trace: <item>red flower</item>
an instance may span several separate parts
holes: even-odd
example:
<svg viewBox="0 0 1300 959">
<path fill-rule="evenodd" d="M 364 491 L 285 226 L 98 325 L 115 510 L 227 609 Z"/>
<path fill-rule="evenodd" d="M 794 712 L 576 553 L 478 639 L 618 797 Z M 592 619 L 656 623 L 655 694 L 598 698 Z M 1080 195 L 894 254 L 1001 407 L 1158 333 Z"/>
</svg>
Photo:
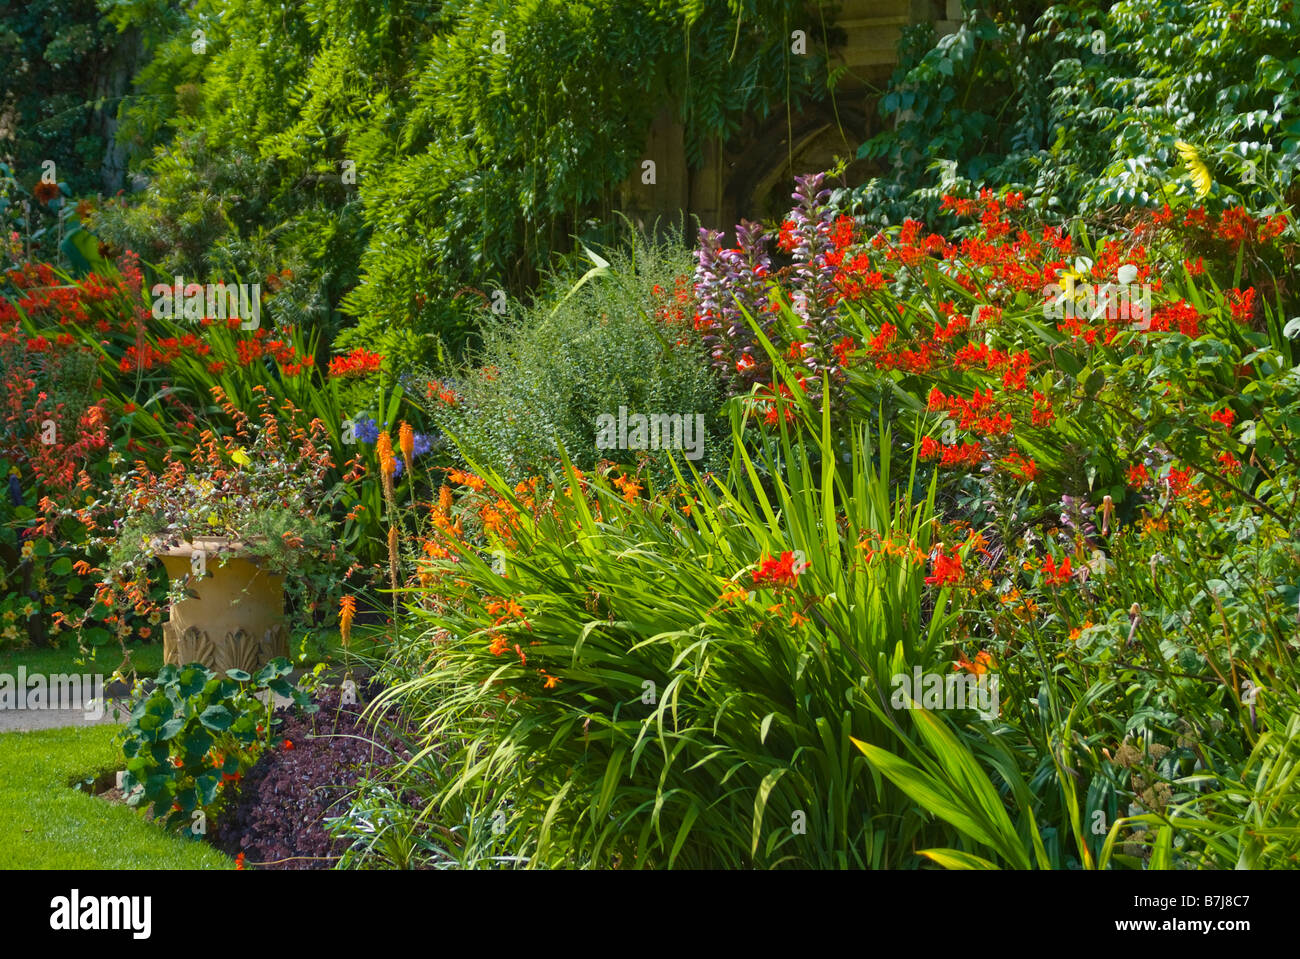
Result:
<svg viewBox="0 0 1300 959">
<path fill-rule="evenodd" d="M 1049 555 L 1044 558 L 1042 567 L 1045 574 L 1045 584 L 1050 585 L 1062 585 L 1070 579 L 1072 572 L 1070 559 L 1066 557 L 1058 567 L 1053 557 Z"/>
<path fill-rule="evenodd" d="M 1149 474 L 1145 465 L 1141 464 L 1137 464 L 1129 467 L 1127 477 L 1127 485 L 1131 488 L 1136 489 L 1140 489 L 1149 484 L 1150 480 Z"/>
<path fill-rule="evenodd" d="M 759 570 L 755 571 L 753 575 L 753 585 L 757 587 L 768 586 L 777 587 L 795 585 L 800 574 L 794 568 L 794 554 L 789 551 L 784 551 L 779 560 L 766 556 L 762 559 Z"/>
<path fill-rule="evenodd" d="M 1221 410 L 1210 414 L 1210 418 L 1212 421 L 1220 424 L 1226 428 L 1231 428 L 1235 421 L 1235 414 L 1231 408 L 1225 408 Z"/>
<path fill-rule="evenodd" d="M 356 348 L 348 354 L 331 359 L 329 365 L 328 372 L 331 377 L 339 377 L 353 379 L 362 378 L 378 371 L 384 359 L 383 355 L 360 348 Z"/>
<path fill-rule="evenodd" d="M 964 572 L 957 548 L 953 548 L 950 555 L 943 553 L 941 549 L 934 558 L 932 566 L 932 575 L 926 577 L 924 583 L 931 585 L 946 586 L 961 582 Z"/>
<path fill-rule="evenodd" d="M 777 243 L 778 248 L 784 252 L 789 253 L 793 251 L 799 240 L 795 235 L 796 225 L 793 221 L 787 220 L 783 224 L 780 230 Z"/>
<path fill-rule="evenodd" d="M 1249 287 L 1244 290 L 1233 288 L 1227 291 L 1230 310 L 1233 319 L 1244 325 L 1249 323 L 1254 313 L 1256 291 L 1254 287 Z"/>
<path fill-rule="evenodd" d="M 292 751 L 295 747 L 292 741 L 286 738 L 282 743 L 282 747 L 287 751 Z"/>
<path fill-rule="evenodd" d="M 1226 451 L 1219 454 L 1217 458 L 1223 468 L 1225 473 L 1235 476 L 1240 474 L 1242 470 L 1242 464 L 1229 452 Z"/>
</svg>

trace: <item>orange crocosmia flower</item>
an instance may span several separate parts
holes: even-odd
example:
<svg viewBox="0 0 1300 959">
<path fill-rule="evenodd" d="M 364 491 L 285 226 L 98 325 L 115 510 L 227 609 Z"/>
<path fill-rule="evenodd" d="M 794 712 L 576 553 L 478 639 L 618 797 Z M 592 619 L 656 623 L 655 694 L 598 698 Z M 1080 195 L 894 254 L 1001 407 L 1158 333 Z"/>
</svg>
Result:
<svg viewBox="0 0 1300 959">
<path fill-rule="evenodd" d="M 544 670 L 539 670 L 539 672 L 544 678 L 543 688 L 547 690 L 553 689 L 561 682 L 560 678 L 549 674 Z"/>
<path fill-rule="evenodd" d="M 492 635 L 493 639 L 489 647 L 489 652 L 495 656 L 499 656 L 509 649 L 509 643 L 506 637 L 501 634 L 497 633 Z"/>
<path fill-rule="evenodd" d="M 475 491 L 482 491 L 485 487 L 485 481 L 475 475 L 461 470 L 454 469 L 448 471 L 447 476 L 452 482 L 469 487 Z"/>
<path fill-rule="evenodd" d="M 746 590 L 730 586 L 724 589 L 720 597 L 720 602 L 744 602 L 748 600 L 749 594 Z"/>
<path fill-rule="evenodd" d="M 964 670 L 976 675 L 981 675 L 987 672 L 994 664 L 991 654 L 982 650 L 976 656 L 974 661 L 968 660 L 962 652 L 958 652 L 958 657 L 953 666 L 954 671 Z"/>
</svg>

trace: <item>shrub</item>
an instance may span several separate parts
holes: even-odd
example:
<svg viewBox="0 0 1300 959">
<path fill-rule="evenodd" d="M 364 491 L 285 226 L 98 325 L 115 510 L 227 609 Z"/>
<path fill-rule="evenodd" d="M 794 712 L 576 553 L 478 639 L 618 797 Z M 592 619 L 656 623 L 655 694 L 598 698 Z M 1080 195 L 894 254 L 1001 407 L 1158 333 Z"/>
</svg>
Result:
<svg viewBox="0 0 1300 959">
<path fill-rule="evenodd" d="M 686 288 L 690 254 L 673 243 L 639 237 L 609 253 L 610 261 L 580 277 L 573 273 L 559 274 L 532 308 L 514 304 L 515 316 L 485 328 L 476 367 L 451 373 L 433 372 L 425 390 L 427 408 L 436 425 L 453 436 L 464 459 L 499 472 L 514 482 L 558 460 L 561 445 L 579 468 L 588 469 L 603 457 L 625 462 L 644 458 L 660 476 L 669 475 L 666 451 L 599 451 L 597 444 L 601 415 L 618 418 L 622 407 L 630 414 L 676 414 L 705 417 L 697 465 L 706 470 L 720 461 L 725 427 L 718 413 L 721 396 L 703 361 L 703 348 L 688 323 L 693 310 Z"/>
<path fill-rule="evenodd" d="M 1297 29 L 1295 7 L 1287 0 L 1230 3 L 1196 0 L 1172 6 L 1156 0 L 1127 0 L 1119 3 L 1009 4 L 971 0 L 957 33 L 937 39 L 928 24 L 914 29 L 880 108 L 884 130 L 861 148 L 860 155 L 886 161 L 890 171 L 853 192 L 851 205 L 879 226 L 913 216 L 935 224 L 943 194 L 957 192 L 962 185 L 1010 187 L 1021 190 L 1032 208 L 1055 222 L 1078 215 L 1093 219 L 1117 205 L 1155 207 L 1200 195 L 1178 141 L 1193 143 L 1215 180 L 1204 185 L 1215 203 L 1234 196 L 1255 210 L 1294 202 L 1294 181 L 1300 158 L 1300 101 L 1294 84 L 1300 63 L 1282 53 Z M 1195 76 L 1214 76 L 1215 84 L 1194 83 Z"/>
</svg>

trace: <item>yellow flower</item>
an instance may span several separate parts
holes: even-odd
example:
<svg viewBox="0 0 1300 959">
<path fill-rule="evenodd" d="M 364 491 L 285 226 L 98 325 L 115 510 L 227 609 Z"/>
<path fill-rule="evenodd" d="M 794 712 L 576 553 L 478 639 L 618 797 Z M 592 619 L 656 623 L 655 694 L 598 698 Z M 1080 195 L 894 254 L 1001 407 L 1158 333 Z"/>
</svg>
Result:
<svg viewBox="0 0 1300 959">
<path fill-rule="evenodd" d="M 1194 185 L 1197 199 L 1203 198 L 1210 192 L 1212 184 L 1212 178 L 1205 164 L 1201 159 L 1196 148 L 1187 142 L 1179 140 L 1175 142 L 1175 147 L 1181 159 L 1188 170 L 1189 177 Z"/>
</svg>

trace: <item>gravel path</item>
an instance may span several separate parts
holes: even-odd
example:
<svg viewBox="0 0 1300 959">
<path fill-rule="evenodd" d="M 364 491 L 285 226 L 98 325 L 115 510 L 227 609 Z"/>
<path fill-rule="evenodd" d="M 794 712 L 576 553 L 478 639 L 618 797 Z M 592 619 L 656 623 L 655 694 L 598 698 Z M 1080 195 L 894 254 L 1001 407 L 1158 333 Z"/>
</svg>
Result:
<svg viewBox="0 0 1300 959">
<path fill-rule="evenodd" d="M 110 724 L 124 724 L 129 718 L 130 710 L 125 696 L 112 696 L 117 692 L 126 690 L 120 682 L 116 687 L 108 686 L 109 697 L 101 708 L 86 710 L 81 708 L 55 709 L 0 708 L 0 733 L 30 731 L 55 728 L 88 726 Z M 275 694 L 276 707 L 291 705 L 292 700 Z M 305 671 L 301 668 L 293 670 L 288 679 L 295 684 Z M 151 683 L 146 680 L 146 689 Z"/>
<path fill-rule="evenodd" d="M 129 710 L 125 708 L 125 700 L 110 700 L 106 708 L 101 711 L 92 711 L 91 716 L 96 712 L 104 713 L 98 718 L 87 718 L 87 711 L 82 709 L 0 709 L 0 734 L 10 732 L 21 732 L 64 727 L 73 727 L 123 723 L 129 718 Z M 121 717 L 115 718 L 115 704 Z"/>
</svg>

